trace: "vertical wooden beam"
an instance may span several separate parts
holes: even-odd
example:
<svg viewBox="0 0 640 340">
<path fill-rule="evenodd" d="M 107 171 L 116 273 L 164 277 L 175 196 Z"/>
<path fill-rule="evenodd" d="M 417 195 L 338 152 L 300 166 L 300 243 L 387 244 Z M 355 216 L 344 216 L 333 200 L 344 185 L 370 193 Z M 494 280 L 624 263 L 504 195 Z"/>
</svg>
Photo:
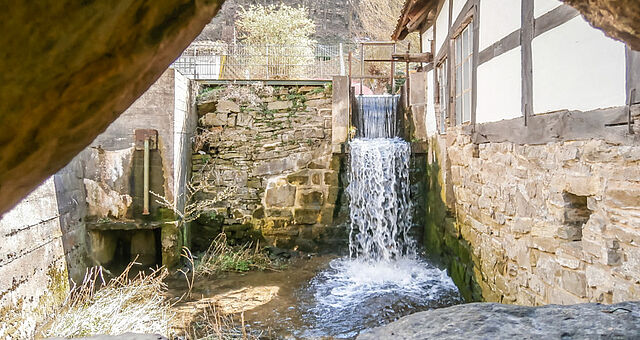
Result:
<svg viewBox="0 0 640 340">
<path fill-rule="evenodd" d="M 522 92 L 521 109 L 524 119 L 525 126 L 527 125 L 529 119 L 533 113 L 533 93 L 532 70 L 532 43 L 534 32 L 534 2 L 530 0 L 521 0 L 521 79 Z"/>
<path fill-rule="evenodd" d="M 472 91 L 471 94 L 472 98 L 471 109 L 471 123 L 475 131 L 476 118 L 477 96 L 478 91 L 477 84 L 477 71 L 478 67 L 479 55 L 479 29 L 480 15 L 479 6 L 480 0 L 475 0 L 472 11 L 473 11 L 473 20 L 472 24 L 473 36 L 472 48 L 473 52 L 472 63 L 472 82 L 471 86 Z"/>
<path fill-rule="evenodd" d="M 454 89 L 451 85 L 455 77 L 454 70 L 455 72 L 455 57 L 453 45 L 452 34 L 452 22 L 453 0 L 449 0 L 447 31 L 446 39 L 446 43 L 448 47 L 447 57 L 448 61 L 447 65 L 448 71 L 447 78 L 447 99 L 447 107 L 449 122 L 448 126 L 455 126 L 457 122 L 455 122 L 455 107 L 453 107 L 453 96 L 452 92 Z"/>
<path fill-rule="evenodd" d="M 390 77 L 391 83 L 391 93 L 392 95 L 395 94 L 395 62 L 392 61 L 390 70 L 391 69 L 390 73 L 391 73 Z M 394 41 L 392 56 L 396 53 L 397 44 Z"/>
<path fill-rule="evenodd" d="M 640 52 L 631 50 L 628 46 L 625 46 L 626 75 L 626 95 L 627 103 L 632 102 L 630 96 L 631 91 L 634 89 L 640 90 Z M 633 102 L 639 102 L 638 98 L 633 98 Z"/>
<path fill-rule="evenodd" d="M 365 69 L 364 60 L 365 59 L 364 54 L 364 45 L 365 44 L 361 43 L 361 52 L 360 50 L 361 56 L 361 72 L 360 77 L 361 75 L 360 82 L 360 95 L 363 95 L 363 86 Z"/>
</svg>

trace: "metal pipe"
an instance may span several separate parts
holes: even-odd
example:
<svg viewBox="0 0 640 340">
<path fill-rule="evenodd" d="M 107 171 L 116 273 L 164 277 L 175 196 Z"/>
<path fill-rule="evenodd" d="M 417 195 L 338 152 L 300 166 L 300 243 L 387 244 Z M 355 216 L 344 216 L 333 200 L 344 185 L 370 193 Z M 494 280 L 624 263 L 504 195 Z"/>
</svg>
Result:
<svg viewBox="0 0 640 340">
<path fill-rule="evenodd" d="M 143 191 L 143 215 L 149 215 L 149 166 L 150 144 L 148 138 L 144 140 L 144 156 Z"/>
</svg>

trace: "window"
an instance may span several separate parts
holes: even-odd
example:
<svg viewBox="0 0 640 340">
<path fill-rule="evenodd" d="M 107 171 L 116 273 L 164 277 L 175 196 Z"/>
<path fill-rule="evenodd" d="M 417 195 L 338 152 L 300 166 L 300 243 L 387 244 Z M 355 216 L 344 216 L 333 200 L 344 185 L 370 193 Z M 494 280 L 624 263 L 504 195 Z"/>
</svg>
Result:
<svg viewBox="0 0 640 340">
<path fill-rule="evenodd" d="M 456 124 L 459 124 L 471 121 L 472 80 L 473 38 L 472 24 L 468 24 L 456 38 L 454 47 L 455 51 L 455 98 L 454 105 L 456 117 Z"/>
<path fill-rule="evenodd" d="M 447 109 L 448 99 L 446 95 L 447 75 L 446 58 L 437 66 L 437 81 L 438 85 L 437 89 L 438 91 L 437 95 L 439 107 L 438 113 L 439 117 L 439 127 L 440 133 L 446 133 L 446 125 Z"/>
</svg>

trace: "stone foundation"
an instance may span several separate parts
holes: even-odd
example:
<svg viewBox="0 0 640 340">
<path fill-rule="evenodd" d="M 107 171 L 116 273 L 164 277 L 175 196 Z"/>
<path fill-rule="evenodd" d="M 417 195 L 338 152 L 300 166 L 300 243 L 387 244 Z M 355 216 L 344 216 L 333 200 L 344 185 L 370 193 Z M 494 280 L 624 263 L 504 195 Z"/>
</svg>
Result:
<svg viewBox="0 0 640 340">
<path fill-rule="evenodd" d="M 430 174 L 429 215 L 425 238 L 428 248 L 446 258 L 451 274 L 467 299 L 531 305 L 591 302 L 613 303 L 640 298 L 640 169 L 640 146 L 608 143 L 601 140 L 552 142 L 542 145 L 524 145 L 507 142 L 478 144 L 471 143 L 471 135 L 460 129 L 452 129 L 444 136 L 437 136 L 431 140 L 429 170 Z"/>
</svg>

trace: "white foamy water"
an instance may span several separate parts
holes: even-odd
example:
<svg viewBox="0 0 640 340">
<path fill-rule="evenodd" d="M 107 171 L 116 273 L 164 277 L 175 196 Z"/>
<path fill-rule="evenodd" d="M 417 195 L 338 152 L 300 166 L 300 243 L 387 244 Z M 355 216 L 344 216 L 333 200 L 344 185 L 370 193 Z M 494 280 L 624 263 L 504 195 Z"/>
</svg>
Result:
<svg viewBox="0 0 640 340">
<path fill-rule="evenodd" d="M 419 258 L 402 258 L 394 260 L 374 262 L 359 259 L 341 258 L 332 261 L 328 269 L 321 272 L 313 279 L 305 290 L 312 297 L 313 305 L 307 307 L 306 320 L 315 325 L 301 334 L 305 339 L 329 335 L 336 338 L 351 338 L 357 335 L 360 331 L 388 323 L 406 315 L 419 311 L 448 306 L 462 302 L 456 286 L 446 272 Z"/>
<path fill-rule="evenodd" d="M 349 197 L 350 219 L 349 248 L 350 256 L 332 261 L 327 269 L 318 274 L 301 294 L 301 300 L 311 300 L 312 304 L 304 306 L 307 311 L 305 319 L 314 326 L 301 332 L 304 338 L 329 336 L 337 338 L 353 338 L 362 330 L 390 322 L 413 312 L 452 305 L 463 302 L 456 287 L 447 273 L 417 256 L 416 245 L 410 234 L 413 210 L 410 198 L 409 164 L 410 158 L 410 144 L 396 136 L 396 112 L 398 101 L 397 96 L 359 96 L 358 138 L 350 142 L 349 184 L 346 190 Z"/>
<path fill-rule="evenodd" d="M 350 201 L 350 257 L 373 261 L 388 260 L 407 255 L 415 255 L 414 241 L 407 235 L 412 225 L 411 210 L 411 204 L 409 198 L 409 170 L 410 148 L 408 143 L 399 138 L 354 139 L 350 144 L 350 162 L 349 183 L 347 190 Z"/>
</svg>

